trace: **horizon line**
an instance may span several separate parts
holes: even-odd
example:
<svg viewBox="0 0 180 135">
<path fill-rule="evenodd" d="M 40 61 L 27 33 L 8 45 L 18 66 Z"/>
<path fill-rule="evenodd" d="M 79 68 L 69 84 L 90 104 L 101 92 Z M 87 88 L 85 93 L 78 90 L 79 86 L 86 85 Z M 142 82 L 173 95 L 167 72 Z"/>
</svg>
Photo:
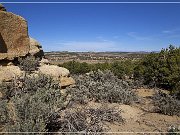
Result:
<svg viewBox="0 0 180 135">
<path fill-rule="evenodd" d="M 174 2 L 176 1 L 172 2 L 149 2 L 151 1 L 147 2 L 139 2 L 141 1 L 133 2 L 103 2 L 99 1 L 98 3 L 98 1 L 92 2 L 89 1 L 85 2 L 78 2 L 80 1 L 74 2 L 54 2 L 56 1 L 52 2 L 39 2 L 41 1 L 37 2 L 32 2 L 29 1 L 25 2 L 0 2 L 0 3 L 11 4 L 180 4 L 180 2 Z"/>
<path fill-rule="evenodd" d="M 115 53 L 113 52 L 118 53 L 123 53 L 121 52 L 130 53 L 142 53 L 140 52 L 145 53 L 157 52 L 161 52 L 159 51 L 44 51 L 45 53 L 52 52 L 58 52 L 71 53 L 86 53 L 90 52 L 95 53 L 102 53 L 106 52 L 107 53 L 109 52 L 112 53 L 110 52 Z"/>
</svg>

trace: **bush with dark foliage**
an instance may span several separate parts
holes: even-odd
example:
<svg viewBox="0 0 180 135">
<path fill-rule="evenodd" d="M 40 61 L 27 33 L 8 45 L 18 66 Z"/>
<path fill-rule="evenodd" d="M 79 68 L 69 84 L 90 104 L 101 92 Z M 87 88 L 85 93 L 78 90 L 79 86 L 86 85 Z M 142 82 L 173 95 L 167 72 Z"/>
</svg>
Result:
<svg viewBox="0 0 180 135">
<path fill-rule="evenodd" d="M 176 126 L 170 126 L 168 130 L 168 131 L 167 135 L 180 135 L 180 127 Z"/>
<path fill-rule="evenodd" d="M 155 107 L 155 111 L 166 115 L 176 115 L 180 116 L 180 100 L 177 99 L 177 98 L 167 94 L 161 92 L 157 92 L 154 96 L 153 99 Z"/>
<path fill-rule="evenodd" d="M 134 69 L 134 75 L 135 79 L 139 79 L 143 80 L 143 83 L 150 86 L 155 87 L 166 89 L 167 89 L 174 93 L 180 93 L 180 90 L 178 85 L 180 81 L 180 47 L 178 48 L 177 46 L 177 48 L 171 45 L 167 49 L 163 49 L 158 53 L 152 53 L 148 55 L 144 58 L 141 61 Z"/>
<path fill-rule="evenodd" d="M 19 66 L 21 70 L 29 72 L 37 70 L 37 68 L 39 65 L 39 58 L 37 58 L 33 56 L 28 56 L 24 58 L 20 58 L 18 59 L 19 63 L 18 66 Z"/>
</svg>

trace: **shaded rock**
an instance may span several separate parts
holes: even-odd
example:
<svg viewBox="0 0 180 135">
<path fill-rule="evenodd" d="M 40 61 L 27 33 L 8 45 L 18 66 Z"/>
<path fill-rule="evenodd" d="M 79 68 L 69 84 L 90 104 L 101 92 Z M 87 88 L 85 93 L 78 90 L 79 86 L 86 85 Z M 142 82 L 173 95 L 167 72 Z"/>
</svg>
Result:
<svg viewBox="0 0 180 135">
<path fill-rule="evenodd" d="M 7 66 L 14 65 L 12 61 L 6 60 L 0 60 L 0 65 L 3 66 Z"/>
<path fill-rule="evenodd" d="M 75 84 L 75 80 L 71 77 L 61 77 L 60 79 L 60 83 L 61 87 L 64 87 L 68 86 L 73 85 Z"/>
<path fill-rule="evenodd" d="M 16 57 L 22 56 L 26 56 L 27 53 L 28 55 L 29 49 L 29 40 L 27 23 L 25 19 L 20 16 L 14 14 L 9 12 L 4 12 L 1 10 L 0 13 L 0 51 L 0 60 L 6 59 L 8 60 L 12 60 Z M 0 8 L 3 9 L 2 7 Z"/>
<path fill-rule="evenodd" d="M 5 7 L 1 4 L 0 5 L 0 11 L 6 11 Z"/>
<path fill-rule="evenodd" d="M 39 42 L 34 39 L 30 37 L 30 49 L 29 53 L 33 56 L 40 57 L 44 56 L 44 51 L 43 53 L 42 47 Z"/>
<path fill-rule="evenodd" d="M 5 81 L 7 82 L 13 80 L 14 78 L 22 76 L 24 72 L 20 70 L 21 69 L 17 66 L 1 66 L 0 69 L 0 82 Z"/>
<path fill-rule="evenodd" d="M 70 73 L 68 69 L 54 65 L 43 65 L 39 67 L 39 72 L 41 72 L 43 74 L 52 76 L 54 78 L 59 79 L 61 77 L 68 77 Z"/>
</svg>

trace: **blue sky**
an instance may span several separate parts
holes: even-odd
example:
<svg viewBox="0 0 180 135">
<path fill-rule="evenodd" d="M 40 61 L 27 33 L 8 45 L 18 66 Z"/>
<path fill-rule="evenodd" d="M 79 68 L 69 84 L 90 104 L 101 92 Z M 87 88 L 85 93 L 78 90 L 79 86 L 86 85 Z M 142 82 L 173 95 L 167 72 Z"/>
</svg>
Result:
<svg viewBox="0 0 180 135">
<path fill-rule="evenodd" d="M 177 46 L 180 46 L 180 4 L 4 4 L 9 11 L 22 16 L 28 21 L 29 31 L 29 35 L 39 41 L 43 47 L 44 51 L 159 51 L 160 49 L 168 47 L 170 43 Z"/>
</svg>

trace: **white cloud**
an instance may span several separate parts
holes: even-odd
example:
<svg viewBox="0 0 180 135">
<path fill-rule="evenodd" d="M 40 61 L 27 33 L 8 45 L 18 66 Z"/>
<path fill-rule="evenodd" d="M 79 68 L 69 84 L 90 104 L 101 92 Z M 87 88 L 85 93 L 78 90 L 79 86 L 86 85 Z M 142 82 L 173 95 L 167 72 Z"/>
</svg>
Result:
<svg viewBox="0 0 180 135">
<path fill-rule="evenodd" d="M 140 36 L 135 32 L 131 32 L 127 33 L 127 35 L 135 39 L 136 40 L 151 40 L 151 38 L 146 36 Z"/>
<path fill-rule="evenodd" d="M 163 30 L 162 33 L 167 34 L 172 33 L 172 31 L 170 30 Z"/>
<path fill-rule="evenodd" d="M 172 29 L 167 30 L 169 29 L 166 30 L 163 30 L 162 33 L 164 34 L 168 34 L 179 33 L 180 29 L 180 28 L 176 28 Z"/>
<path fill-rule="evenodd" d="M 66 42 L 61 42 L 54 44 L 51 45 L 51 49 L 49 48 L 45 48 L 45 50 L 49 50 L 66 51 L 96 51 L 94 52 L 103 51 L 117 51 L 118 49 L 117 47 L 117 43 L 112 41 L 88 41 L 90 42 L 86 41 L 85 42 L 81 41 L 68 41 Z"/>
</svg>

